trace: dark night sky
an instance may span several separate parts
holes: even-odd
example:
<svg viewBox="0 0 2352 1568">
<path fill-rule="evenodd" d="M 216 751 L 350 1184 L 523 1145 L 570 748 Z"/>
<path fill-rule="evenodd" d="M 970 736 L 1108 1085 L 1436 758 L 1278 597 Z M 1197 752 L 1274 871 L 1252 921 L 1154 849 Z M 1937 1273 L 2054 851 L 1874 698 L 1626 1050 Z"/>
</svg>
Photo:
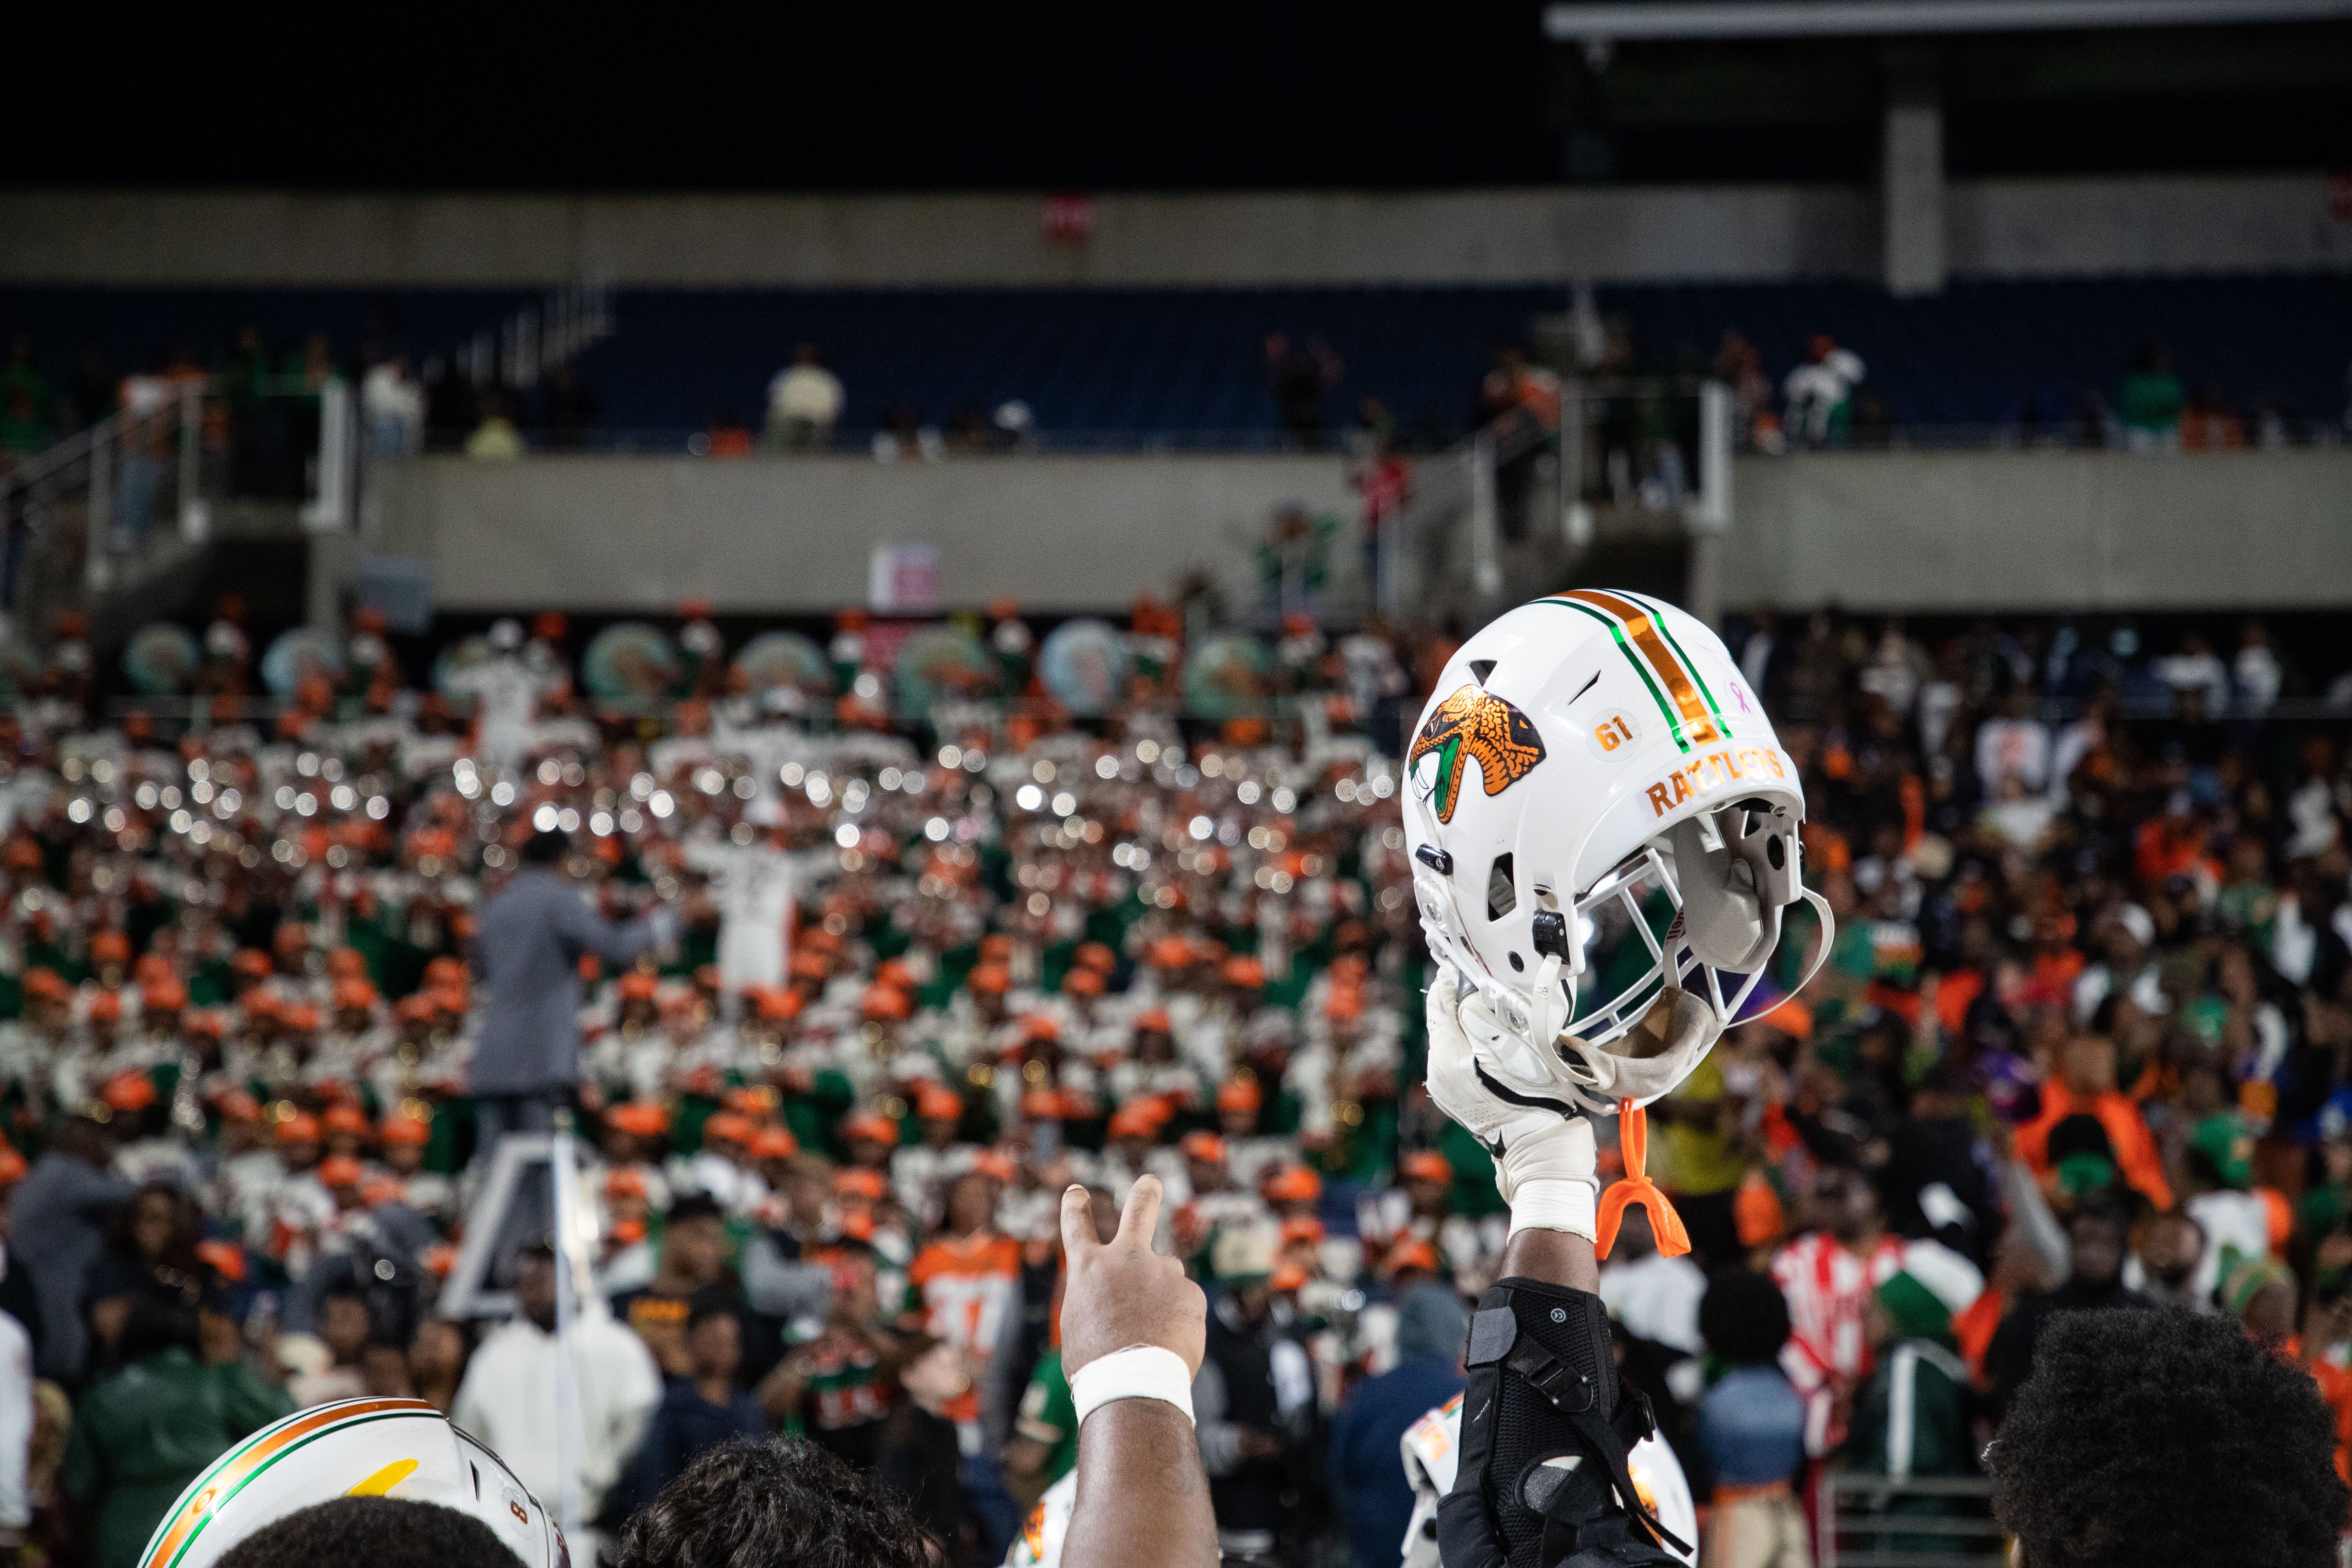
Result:
<svg viewBox="0 0 2352 1568">
<path fill-rule="evenodd" d="M 1112 0 L 1094 5 L 573 6 L 57 6 L 43 20 L 70 34 L 16 56 L 4 181 L 19 185 L 158 185 L 518 189 L 754 188 L 782 190 L 1414 186 L 1536 182 L 1555 176 L 1559 142 L 1544 118 L 1545 51 L 1536 0 L 1416 5 L 1152 5 Z"/>
</svg>

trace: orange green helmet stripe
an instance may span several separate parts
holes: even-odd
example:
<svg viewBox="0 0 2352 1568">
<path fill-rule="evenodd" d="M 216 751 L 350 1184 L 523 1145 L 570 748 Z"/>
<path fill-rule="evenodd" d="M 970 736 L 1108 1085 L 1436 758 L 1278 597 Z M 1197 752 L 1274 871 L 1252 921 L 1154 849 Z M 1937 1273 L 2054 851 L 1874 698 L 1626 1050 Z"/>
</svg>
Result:
<svg viewBox="0 0 2352 1568">
<path fill-rule="evenodd" d="M 434 1411 L 431 1405 L 413 1399 L 380 1399 L 341 1403 L 296 1415 L 263 1431 L 224 1455 L 197 1482 L 192 1495 L 158 1531 L 142 1562 L 142 1568 L 173 1568 L 184 1555 L 223 1504 L 283 1458 L 341 1427 Z"/>
<path fill-rule="evenodd" d="M 1641 596 L 1624 595 L 1650 611 L 1653 623 L 1679 658 L 1705 700 L 1709 710 L 1727 736 L 1729 726 L 1706 682 L 1697 661 L 1689 655 L 1674 633 L 1660 606 Z"/>
<path fill-rule="evenodd" d="M 1575 608 L 1608 626 L 1614 641 L 1656 703 L 1679 750 L 1688 753 L 1694 742 L 1702 744 L 1727 738 L 1729 729 L 1688 654 L 1666 629 L 1664 616 L 1643 601 L 1600 590 L 1571 590 L 1537 601 Z"/>
</svg>

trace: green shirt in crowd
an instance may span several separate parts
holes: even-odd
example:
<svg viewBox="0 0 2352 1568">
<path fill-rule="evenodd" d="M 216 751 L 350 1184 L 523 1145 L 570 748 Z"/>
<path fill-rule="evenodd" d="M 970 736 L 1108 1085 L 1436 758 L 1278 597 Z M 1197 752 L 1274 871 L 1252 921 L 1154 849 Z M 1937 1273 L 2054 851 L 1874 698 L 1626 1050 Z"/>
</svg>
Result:
<svg viewBox="0 0 2352 1568">
<path fill-rule="evenodd" d="M 1058 1347 L 1045 1352 L 1022 1398 L 1016 1428 L 1020 1436 L 1046 1446 L 1047 1452 L 1040 1480 L 1048 1486 L 1071 1471 L 1077 1461 L 1078 1436 L 1074 1399 Z"/>
<path fill-rule="evenodd" d="M 104 1379 L 88 1392 L 76 1412 L 63 1468 L 63 1485 L 95 1524 L 93 1561 L 99 1568 L 134 1568 L 149 1537 L 188 1483 L 231 1446 L 294 1408 L 285 1391 L 264 1382 L 242 1363 L 207 1364 L 176 1346 L 156 1352 Z"/>
</svg>

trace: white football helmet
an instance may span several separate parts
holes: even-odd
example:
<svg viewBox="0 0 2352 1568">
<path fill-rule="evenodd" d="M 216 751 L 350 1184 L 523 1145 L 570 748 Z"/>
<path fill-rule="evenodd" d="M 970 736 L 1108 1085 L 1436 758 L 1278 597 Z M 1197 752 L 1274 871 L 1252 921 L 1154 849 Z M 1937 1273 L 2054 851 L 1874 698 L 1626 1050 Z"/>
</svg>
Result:
<svg viewBox="0 0 2352 1568">
<path fill-rule="evenodd" d="M 1404 815 L 1421 919 L 1433 953 L 1462 975 L 1464 1024 L 1522 1087 L 1541 1083 L 1589 1110 L 1613 1112 L 1622 1099 L 1647 1104 L 1685 1076 L 1752 992 L 1780 940 L 1782 910 L 1801 897 L 1814 904 L 1824 928 L 1813 967 L 1828 951 L 1834 926 L 1825 901 L 1801 885 L 1800 830 L 1806 805 L 1795 767 L 1719 638 L 1702 623 L 1672 606 L 1630 593 L 1580 588 L 1540 599 L 1507 613 L 1475 634 L 1447 663 L 1408 751 Z M 1595 942 L 1617 929 L 1647 944 L 1652 963 L 1613 994 L 1593 994 L 1588 966 Z M 1662 1029 L 1673 1048 L 1664 1053 L 1602 1049 L 1643 1023 L 1669 986 L 1682 991 Z M 1654 931 L 1641 906 L 1662 892 L 1676 911 L 1663 933 Z"/>
<path fill-rule="evenodd" d="M 309 1407 L 261 1429 L 224 1453 L 185 1489 L 152 1536 L 141 1559 L 142 1568 L 208 1568 L 237 1542 L 299 1510 L 345 1496 L 377 1496 L 446 1506 L 483 1521 L 527 1568 L 568 1568 L 570 1557 L 560 1528 L 495 1454 L 457 1427 L 430 1405 L 415 1399 L 360 1398 Z"/>
</svg>

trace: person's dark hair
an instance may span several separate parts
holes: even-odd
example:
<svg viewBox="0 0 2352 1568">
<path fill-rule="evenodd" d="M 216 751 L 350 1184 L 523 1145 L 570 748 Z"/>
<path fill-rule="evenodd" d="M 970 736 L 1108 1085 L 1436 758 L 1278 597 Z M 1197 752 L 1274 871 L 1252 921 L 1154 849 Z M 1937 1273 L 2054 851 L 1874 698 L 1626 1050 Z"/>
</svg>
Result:
<svg viewBox="0 0 2352 1568">
<path fill-rule="evenodd" d="M 724 1284 L 708 1286 L 697 1290 L 689 1297 L 687 1326 L 690 1330 L 717 1316 L 736 1316 L 740 1305 L 736 1293 Z"/>
<path fill-rule="evenodd" d="M 2064 1228 L 2071 1234 L 2074 1227 L 2084 1223 L 2099 1223 L 2111 1226 L 2119 1237 L 2128 1241 L 2134 1219 L 2133 1211 L 2127 1200 L 2112 1190 L 2084 1199 L 2063 1220 Z"/>
<path fill-rule="evenodd" d="M 929 1568 L 930 1540 L 901 1501 L 871 1475 L 860 1474 L 804 1439 L 735 1440 L 707 1451 L 625 1523 L 619 1541 L 615 1568 L 704 1568 L 708 1565 L 793 1564 L 795 1568 Z"/>
<path fill-rule="evenodd" d="M 1737 1367 L 1773 1363 L 1790 1336 L 1790 1325 L 1786 1301 L 1776 1281 L 1769 1277 L 1738 1268 L 1720 1269 L 1712 1276 L 1699 1307 L 1698 1327 L 1709 1349 L 1720 1359 Z"/>
<path fill-rule="evenodd" d="M 1964 1099 L 1973 1088 L 1969 1073 L 1955 1062 L 1939 1059 L 1926 1069 L 1912 1087 L 1914 1094 L 1931 1093 Z"/>
<path fill-rule="evenodd" d="M 520 858 L 525 864 L 546 865 L 560 865 L 570 852 L 571 843 L 569 837 L 558 829 L 546 829 L 533 832 L 520 847 Z"/>
<path fill-rule="evenodd" d="M 2092 1154 L 2105 1160 L 2113 1166 L 2118 1162 L 2111 1139 L 2096 1116 L 2077 1112 L 2061 1119 L 2052 1126 L 2046 1140 L 2047 1159 L 2053 1165 L 2078 1154 Z"/>
<path fill-rule="evenodd" d="M 1868 1194 L 1882 1217 L 1890 1206 L 1878 1173 L 1864 1164 L 1856 1152 L 1849 1148 L 1842 1148 L 1816 1157 L 1816 1182 L 1821 1175 L 1834 1173 L 1852 1181 Z"/>
<path fill-rule="evenodd" d="M 716 1198 L 704 1192 L 698 1191 L 688 1193 L 677 1198 L 665 1214 L 664 1222 L 666 1226 L 698 1219 L 725 1219 L 725 1210 Z"/>
<path fill-rule="evenodd" d="M 443 1505 L 377 1497 L 342 1497 L 292 1512 L 238 1542 L 218 1559 L 219 1568 L 516 1568 L 517 1555 L 484 1521 Z"/>
<path fill-rule="evenodd" d="M 120 1341 L 120 1357 L 126 1365 L 174 1347 L 194 1352 L 201 1347 L 201 1321 L 198 1303 L 179 1291 L 158 1287 L 142 1291 L 134 1300 L 126 1319 Z"/>
<path fill-rule="evenodd" d="M 49 1130 L 48 1148 L 58 1153 L 95 1164 L 103 1164 L 108 1157 L 109 1134 L 103 1124 L 88 1116 L 72 1115 L 60 1118 Z"/>
<path fill-rule="evenodd" d="M 208 1272 L 195 1251 L 203 1237 L 204 1214 L 193 1197 L 171 1182 L 156 1180 L 143 1184 L 112 1215 L 108 1228 L 108 1244 L 119 1256 L 178 1277 L 173 1282 L 184 1282 L 192 1288 Z M 171 1206 L 173 1229 L 163 1257 L 151 1261 L 141 1258 L 134 1234 L 138 1214 L 148 1203 L 160 1196 Z"/>
<path fill-rule="evenodd" d="M 2352 1494 L 2336 1474 L 2334 1422 L 2310 1374 L 2255 1345 L 2229 1317 L 2166 1309 L 2150 1311 L 2078 1311 L 2053 1315 L 2036 1342 L 2032 1367 L 1988 1454 L 1996 1520 L 2019 1538 L 2026 1568 L 2198 1568 L 2223 1563 L 2310 1568 L 2332 1564 Z"/>
</svg>

